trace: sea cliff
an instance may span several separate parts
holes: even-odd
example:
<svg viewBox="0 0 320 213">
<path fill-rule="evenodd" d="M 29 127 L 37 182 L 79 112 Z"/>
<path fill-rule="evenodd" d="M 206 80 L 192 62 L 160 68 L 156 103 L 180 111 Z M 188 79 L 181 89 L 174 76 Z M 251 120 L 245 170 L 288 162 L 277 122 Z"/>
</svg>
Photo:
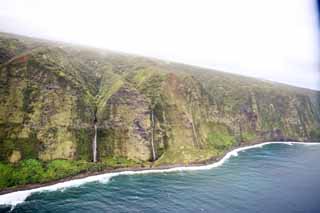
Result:
<svg viewBox="0 0 320 213">
<path fill-rule="evenodd" d="M 104 50 L 1 33 L 0 42 L 0 188 L 4 188 L 31 183 L 46 182 L 85 172 L 95 172 L 110 168 L 140 166 L 154 166 L 197 163 L 221 156 L 229 149 L 254 142 L 273 141 L 320 141 L 320 92 L 197 67 Z M 92 145 L 96 136 L 96 146 Z M 92 162 L 95 157 L 98 162 Z"/>
</svg>

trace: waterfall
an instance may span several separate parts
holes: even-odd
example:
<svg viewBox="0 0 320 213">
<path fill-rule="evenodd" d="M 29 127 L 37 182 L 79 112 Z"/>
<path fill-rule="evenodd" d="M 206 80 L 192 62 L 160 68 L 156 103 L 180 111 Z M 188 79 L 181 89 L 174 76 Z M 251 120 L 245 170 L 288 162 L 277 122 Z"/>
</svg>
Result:
<svg viewBox="0 0 320 213">
<path fill-rule="evenodd" d="M 97 125 L 95 122 L 94 127 L 94 131 L 95 129 L 93 142 L 92 144 L 93 156 L 93 162 L 96 162 L 97 158 Z"/>
<path fill-rule="evenodd" d="M 154 113 L 152 110 L 151 115 L 152 128 L 151 133 L 151 143 L 152 149 L 153 161 L 157 160 L 156 159 L 156 156 L 154 144 Z"/>
</svg>

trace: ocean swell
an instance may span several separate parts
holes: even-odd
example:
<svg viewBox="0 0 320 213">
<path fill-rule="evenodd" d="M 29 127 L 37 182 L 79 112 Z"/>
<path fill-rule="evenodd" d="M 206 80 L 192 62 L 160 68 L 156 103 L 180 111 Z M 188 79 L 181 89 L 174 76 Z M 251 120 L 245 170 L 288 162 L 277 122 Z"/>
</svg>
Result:
<svg viewBox="0 0 320 213">
<path fill-rule="evenodd" d="M 10 205 L 13 207 L 16 205 L 25 201 L 25 199 L 33 193 L 47 191 L 63 190 L 63 189 L 71 187 L 76 187 L 86 183 L 91 182 L 97 181 L 103 183 L 107 183 L 113 177 L 121 175 L 132 175 L 139 174 L 158 173 L 162 173 L 182 171 L 207 170 L 220 166 L 226 161 L 233 156 L 238 156 L 238 153 L 246 150 L 256 148 L 260 148 L 266 145 L 271 144 L 284 144 L 291 145 L 295 144 L 312 145 L 320 145 L 320 143 L 298 142 L 267 142 L 258 144 L 244 147 L 240 147 L 233 150 L 227 153 L 223 158 L 218 161 L 211 164 L 199 166 L 193 166 L 177 167 L 165 169 L 149 169 L 137 171 L 128 171 L 116 172 L 90 176 L 84 178 L 67 181 L 48 186 L 41 187 L 29 190 L 25 190 L 13 192 L 6 194 L 0 195 L 0 205 Z"/>
</svg>

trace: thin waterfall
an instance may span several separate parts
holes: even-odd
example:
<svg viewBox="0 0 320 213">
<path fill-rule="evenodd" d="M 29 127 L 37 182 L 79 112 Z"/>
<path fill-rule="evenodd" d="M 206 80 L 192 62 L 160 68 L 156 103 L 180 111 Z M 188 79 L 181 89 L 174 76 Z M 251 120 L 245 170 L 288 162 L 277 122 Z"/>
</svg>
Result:
<svg viewBox="0 0 320 213">
<path fill-rule="evenodd" d="M 94 137 L 92 145 L 93 155 L 93 162 L 96 162 L 97 158 L 97 125 L 95 122 L 94 127 Z"/>
<path fill-rule="evenodd" d="M 154 113 L 152 109 L 151 116 L 152 127 L 151 134 L 151 143 L 152 149 L 153 161 L 157 160 L 156 159 L 156 156 L 154 144 Z"/>
</svg>

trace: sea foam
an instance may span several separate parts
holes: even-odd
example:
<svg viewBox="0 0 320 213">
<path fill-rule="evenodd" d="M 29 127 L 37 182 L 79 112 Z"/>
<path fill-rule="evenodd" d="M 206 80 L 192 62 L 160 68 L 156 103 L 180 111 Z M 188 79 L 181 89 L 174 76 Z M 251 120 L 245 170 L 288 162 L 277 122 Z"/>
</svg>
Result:
<svg viewBox="0 0 320 213">
<path fill-rule="evenodd" d="M 271 144 L 282 144 L 291 145 L 295 144 L 312 145 L 320 145 L 320 143 L 300 142 L 267 142 L 244 147 L 240 147 L 233 150 L 227 153 L 223 158 L 218 161 L 211 164 L 198 166 L 192 166 L 176 167 L 165 169 L 153 169 L 134 171 L 130 171 L 114 172 L 85 177 L 85 178 L 71 180 L 47 186 L 37 188 L 29 190 L 25 190 L 13 192 L 6 194 L 0 195 L 0 205 L 11 205 L 12 208 L 16 205 L 25 201 L 27 197 L 34 193 L 40 192 L 49 191 L 63 190 L 70 187 L 76 187 L 89 182 L 95 182 L 108 183 L 111 178 L 116 176 L 123 175 L 147 174 L 152 173 L 161 173 L 174 172 L 185 171 L 204 170 L 208 170 L 220 166 L 230 158 L 233 156 L 238 156 L 238 153 L 249 149 L 260 148 L 266 145 Z"/>
</svg>

